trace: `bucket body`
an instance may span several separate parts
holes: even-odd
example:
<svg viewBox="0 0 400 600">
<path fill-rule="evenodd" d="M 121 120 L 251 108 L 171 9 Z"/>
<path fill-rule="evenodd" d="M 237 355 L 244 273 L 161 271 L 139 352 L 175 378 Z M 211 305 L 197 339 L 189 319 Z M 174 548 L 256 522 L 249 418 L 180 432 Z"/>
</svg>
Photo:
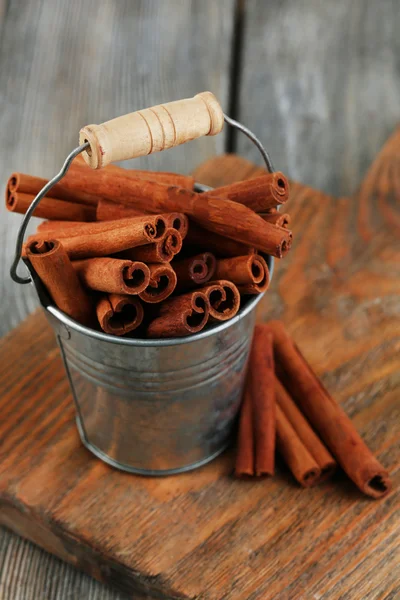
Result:
<svg viewBox="0 0 400 600">
<path fill-rule="evenodd" d="M 166 340 L 141 340 L 114 337 L 83 327 L 41 298 L 48 318 L 56 334 L 76 405 L 78 428 L 83 444 L 102 460 L 119 469 L 145 475 L 164 475 L 182 472 L 205 464 L 223 451 L 230 442 L 240 404 L 244 381 L 245 369 L 255 322 L 255 308 L 261 296 L 251 298 L 232 320 L 215 325 L 200 333 L 183 338 Z"/>
</svg>

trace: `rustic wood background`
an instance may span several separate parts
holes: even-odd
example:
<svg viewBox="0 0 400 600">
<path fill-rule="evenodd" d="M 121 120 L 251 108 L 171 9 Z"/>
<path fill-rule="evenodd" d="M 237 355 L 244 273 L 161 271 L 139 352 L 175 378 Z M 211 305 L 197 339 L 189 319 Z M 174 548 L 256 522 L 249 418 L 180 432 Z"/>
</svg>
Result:
<svg viewBox="0 0 400 600">
<path fill-rule="evenodd" d="M 2 187 L 12 169 L 45 176 L 55 174 L 69 150 L 76 145 L 79 127 L 90 122 L 99 122 L 136 109 L 211 89 L 228 112 L 256 131 L 270 151 L 276 165 L 293 178 L 335 195 L 348 195 L 355 192 L 372 159 L 400 119 L 398 101 L 400 89 L 399 35 L 400 13 L 397 0 L 357 0 L 349 1 L 283 0 L 117 0 L 0 0 L 0 92 L 2 100 L 0 115 L 0 179 Z M 5 600 L 88 598 L 93 600 L 123 597 L 5 530 L 0 530 L 0 597 Z M 0 221 L 0 335 L 17 325 L 37 304 L 32 288 L 13 285 L 8 274 L 20 218 L 6 213 L 2 205 Z M 228 148 L 260 162 L 247 140 L 227 132 L 226 136 L 201 140 L 171 151 L 138 161 L 139 166 L 188 172 L 203 160 Z"/>
</svg>

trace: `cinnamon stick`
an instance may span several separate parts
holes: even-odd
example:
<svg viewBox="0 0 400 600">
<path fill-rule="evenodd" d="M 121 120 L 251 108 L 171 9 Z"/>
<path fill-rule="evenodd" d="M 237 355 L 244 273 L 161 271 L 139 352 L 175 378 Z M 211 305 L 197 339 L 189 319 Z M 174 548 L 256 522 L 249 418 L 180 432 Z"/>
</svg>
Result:
<svg viewBox="0 0 400 600">
<path fill-rule="evenodd" d="M 214 276 L 216 265 L 216 260 L 213 254 L 209 252 L 206 252 L 189 258 L 181 260 L 175 260 L 171 265 L 177 275 L 177 289 L 179 290 L 191 288 L 205 284 L 208 281 Z"/>
<path fill-rule="evenodd" d="M 272 335 L 265 325 L 258 324 L 255 328 L 250 355 L 248 376 L 253 409 L 253 421 L 255 444 L 255 472 L 257 476 L 274 474 L 275 432 L 276 419 L 275 412 L 274 362 L 273 355 L 273 340 Z"/>
<path fill-rule="evenodd" d="M 73 319 L 84 325 L 91 326 L 93 319 L 93 308 L 91 299 L 83 288 L 67 254 L 62 245 L 59 241 L 49 239 L 37 242 L 32 242 L 26 246 L 26 256 L 48 292 L 50 296 L 60 310 L 64 312 Z"/>
<path fill-rule="evenodd" d="M 148 286 L 150 279 L 150 272 L 148 267 L 142 262 L 132 262 L 132 261 L 106 257 L 97 257 L 72 262 L 73 266 L 84 286 L 90 289 L 115 294 L 121 294 L 134 295 L 140 293 Z"/>
<path fill-rule="evenodd" d="M 278 372 L 286 387 L 304 414 L 347 474 L 362 492 L 374 498 L 380 498 L 388 494 L 391 489 L 391 482 L 387 471 L 372 454 L 357 432 L 350 420 L 342 409 L 334 400 L 320 382 L 288 333 L 281 322 L 275 321 L 268 324 L 269 331 L 273 334 L 275 355 L 278 366 Z"/>
<path fill-rule="evenodd" d="M 281 213 L 277 211 L 272 213 L 267 214 L 263 214 L 260 216 L 264 219 L 263 220 L 276 225 L 287 229 L 291 221 L 291 218 L 289 214 L 285 213 Z"/>
<path fill-rule="evenodd" d="M 237 477 L 252 476 L 254 475 L 254 444 L 253 421 L 253 409 L 251 399 L 251 395 L 248 382 L 246 382 L 243 401 L 241 407 L 237 443 L 237 447 L 235 465 L 235 474 Z"/>
<path fill-rule="evenodd" d="M 208 197 L 204 194 L 200 194 L 177 186 L 168 186 L 157 182 L 132 178 L 124 176 L 113 177 L 112 173 L 106 170 L 95 171 L 82 169 L 79 178 L 68 178 L 68 173 L 63 182 L 64 187 L 73 191 L 79 189 L 85 192 L 89 190 L 93 193 L 113 201 L 118 202 L 154 213 L 175 212 L 182 212 L 191 217 L 207 229 L 223 235 L 279 258 L 283 257 L 291 247 L 291 236 L 286 229 L 277 227 L 266 222 L 246 206 L 221 198 Z"/>
<path fill-rule="evenodd" d="M 149 324 L 146 335 L 150 338 L 167 338 L 179 337 L 198 332 L 203 329 L 207 322 L 209 313 L 207 297 L 203 292 L 197 290 L 181 295 L 169 299 L 160 306 L 160 314 Z"/>
<path fill-rule="evenodd" d="M 33 176 L 18 172 L 14 172 L 10 177 L 7 183 L 6 190 L 6 198 L 9 194 L 17 192 L 36 196 L 49 181 L 43 178 Z M 61 182 L 52 187 L 50 197 L 71 202 L 92 206 L 96 206 L 98 201 L 98 197 L 92 193 L 89 188 L 86 192 L 79 189 L 78 185 L 75 190 L 69 190 L 65 189 Z"/>
<path fill-rule="evenodd" d="M 219 259 L 217 262 L 215 274 L 215 279 L 226 279 L 236 284 L 240 293 L 245 294 L 258 294 L 263 292 L 269 287 L 269 272 L 268 267 L 263 257 L 255 254 L 253 255 L 231 257 L 233 258 Z"/>
<path fill-rule="evenodd" d="M 162 214 L 167 223 L 168 227 L 172 228 L 178 231 L 183 241 L 186 237 L 188 232 L 189 226 L 189 221 L 187 216 L 183 213 L 171 212 L 173 213 L 168 213 Z"/>
<path fill-rule="evenodd" d="M 150 215 L 115 221 L 80 224 L 74 230 L 68 229 L 64 232 L 59 232 L 57 236 L 62 242 L 64 248 L 71 259 L 79 259 L 106 256 L 118 253 L 133 247 L 149 244 L 158 238 L 165 226 L 164 222 L 161 218 Z M 45 232 L 39 232 L 27 240 L 36 240 L 43 239 Z"/>
<path fill-rule="evenodd" d="M 162 302 L 171 295 L 175 288 L 176 287 L 177 279 L 175 272 L 169 264 L 149 264 L 148 267 L 150 271 L 150 279 L 147 288 L 138 295 L 144 302 L 153 304 Z"/>
<path fill-rule="evenodd" d="M 293 428 L 298 437 L 316 462 L 320 470 L 320 474 L 319 481 L 325 480 L 335 472 L 336 468 L 336 462 L 330 453 L 313 430 L 308 422 L 277 377 L 275 377 L 275 386 L 276 402 Z"/>
<path fill-rule="evenodd" d="M 97 205 L 96 214 L 96 221 L 106 221 L 142 215 L 146 213 L 141 209 L 137 209 L 131 206 L 127 206 L 123 204 L 110 201 L 103 198 L 100 198 Z"/>
<path fill-rule="evenodd" d="M 53 198 L 44 197 L 40 202 L 33 212 L 33 216 L 41 218 L 74 221 L 93 221 L 96 217 L 96 211 L 95 207 L 74 203 Z M 33 201 L 35 195 L 18 192 L 7 193 L 6 202 L 6 206 L 9 211 L 21 214 L 25 214 Z"/>
<path fill-rule="evenodd" d="M 289 194 L 289 183 L 285 176 L 280 172 L 270 173 L 251 179 L 234 183 L 205 192 L 203 193 L 207 197 L 211 197 L 226 198 L 233 201 L 241 203 L 256 212 L 263 212 L 270 208 L 284 203 L 288 200 Z"/>
<path fill-rule="evenodd" d="M 216 280 L 201 288 L 201 290 L 206 295 L 209 305 L 210 320 L 225 321 L 234 317 L 237 313 L 240 307 L 240 295 L 238 289 L 232 282 L 225 280 Z"/>
<path fill-rule="evenodd" d="M 96 307 L 97 317 L 101 328 L 106 333 L 118 336 L 124 335 L 136 329 L 142 322 L 144 314 L 142 305 L 137 297 L 114 294 L 103 296 L 98 300 Z"/>
<path fill-rule="evenodd" d="M 185 242 L 185 246 L 194 246 L 202 250 L 210 250 L 215 256 L 222 257 L 231 257 L 249 254 L 254 254 L 254 248 L 212 232 L 191 221 L 188 233 Z"/>
<path fill-rule="evenodd" d="M 318 483 L 320 476 L 320 470 L 318 465 L 315 460 L 300 439 L 292 425 L 278 403 L 276 406 L 276 445 L 279 452 L 287 464 L 297 481 L 304 487 L 310 487 Z"/>
<path fill-rule="evenodd" d="M 120 256 L 131 260 L 136 260 L 148 263 L 166 263 L 171 261 L 175 255 L 179 253 L 182 247 L 182 239 L 178 231 L 172 228 L 168 228 L 161 239 L 156 242 L 143 246 L 129 249 L 121 253 Z"/>
</svg>

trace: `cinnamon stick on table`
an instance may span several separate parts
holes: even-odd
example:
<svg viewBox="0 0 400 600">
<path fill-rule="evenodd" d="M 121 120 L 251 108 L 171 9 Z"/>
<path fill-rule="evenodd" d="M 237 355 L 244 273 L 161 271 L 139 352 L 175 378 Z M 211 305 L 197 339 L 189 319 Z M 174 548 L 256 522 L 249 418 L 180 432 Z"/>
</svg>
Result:
<svg viewBox="0 0 400 600">
<path fill-rule="evenodd" d="M 200 291 L 194 291 L 181 295 L 170 298 L 160 306 L 160 314 L 149 324 L 146 335 L 150 338 L 163 338 L 183 336 L 199 332 L 207 323 L 209 311 L 207 298 L 205 294 Z"/>
<path fill-rule="evenodd" d="M 225 321 L 234 317 L 237 313 L 240 307 L 240 295 L 238 289 L 231 281 L 225 280 L 216 280 L 208 283 L 200 289 L 206 296 L 208 301 L 210 320 Z"/>
<path fill-rule="evenodd" d="M 308 422 L 277 377 L 275 377 L 275 386 L 276 402 L 284 415 L 305 447 L 311 455 L 317 464 L 320 470 L 319 481 L 323 481 L 332 475 L 336 469 L 336 462 L 330 453 L 321 441 Z"/>
<path fill-rule="evenodd" d="M 121 294 L 134 295 L 140 293 L 148 286 L 150 279 L 150 270 L 144 263 L 107 257 L 98 257 L 71 262 L 82 283 L 85 287 L 95 290 L 115 294 Z"/>
<path fill-rule="evenodd" d="M 177 289 L 181 290 L 203 285 L 214 276 L 216 265 L 216 260 L 213 254 L 209 252 L 205 252 L 192 257 L 180 260 L 175 260 L 171 265 L 177 275 Z"/>
<path fill-rule="evenodd" d="M 289 194 L 289 184 L 285 176 L 280 172 L 270 173 L 254 178 L 234 183 L 205 192 L 203 193 L 207 197 L 213 197 L 226 198 L 233 201 L 238 202 L 250 208 L 256 212 L 264 212 L 268 209 L 284 203 L 288 200 Z"/>
<path fill-rule="evenodd" d="M 379 498 L 388 494 L 391 489 L 391 483 L 388 472 L 373 455 L 361 438 L 343 410 L 334 400 L 318 379 L 281 322 L 275 321 L 269 323 L 267 327 L 273 336 L 274 344 L 274 350 L 279 376 L 297 404 L 347 474 L 359 488 L 364 493 L 374 498 Z"/>
<path fill-rule="evenodd" d="M 60 242 L 50 239 L 37 242 L 32 242 L 26 246 L 26 257 L 41 280 L 57 307 L 73 319 L 84 325 L 90 326 L 93 321 L 93 307 L 92 300 L 83 288 L 67 254 Z"/>
<path fill-rule="evenodd" d="M 138 298 L 136 297 L 114 294 L 110 294 L 101 297 L 98 301 L 96 307 L 97 318 L 101 327 L 104 332 L 115 335 L 120 336 L 124 335 L 136 329 L 142 322 L 144 314 L 143 308 Z"/>
<path fill-rule="evenodd" d="M 274 474 L 275 436 L 276 424 L 274 373 L 273 342 L 272 334 L 265 325 L 259 324 L 255 327 L 249 361 L 248 374 L 248 382 L 253 408 L 253 421 L 255 445 L 255 472 L 257 476 Z"/>
<path fill-rule="evenodd" d="M 168 263 L 166 264 L 149 264 L 148 266 L 150 273 L 150 278 L 149 283 L 145 290 L 140 292 L 139 296 L 144 302 L 153 304 L 162 302 L 172 294 L 175 289 L 177 282 L 177 277 L 175 272 Z"/>
<path fill-rule="evenodd" d="M 229 280 L 236 284 L 240 293 L 245 294 L 258 294 L 263 292 L 269 287 L 269 271 L 266 262 L 262 256 L 254 254 L 245 256 L 238 256 L 230 258 L 220 259 L 217 262 L 215 275 L 216 279 L 224 279 Z"/>
<path fill-rule="evenodd" d="M 41 218 L 74 221 L 94 221 L 96 218 L 96 211 L 95 207 L 61 200 L 49 197 L 46 197 L 42 199 L 33 212 L 33 216 Z M 25 214 L 34 199 L 35 195 L 18 192 L 13 192 L 6 195 L 6 207 L 9 211 L 21 214 Z"/>
<path fill-rule="evenodd" d="M 237 477 L 250 476 L 254 476 L 254 439 L 253 416 L 253 410 L 249 385 L 246 382 L 245 387 L 244 396 L 241 407 L 238 433 L 235 466 L 235 474 Z"/>
</svg>

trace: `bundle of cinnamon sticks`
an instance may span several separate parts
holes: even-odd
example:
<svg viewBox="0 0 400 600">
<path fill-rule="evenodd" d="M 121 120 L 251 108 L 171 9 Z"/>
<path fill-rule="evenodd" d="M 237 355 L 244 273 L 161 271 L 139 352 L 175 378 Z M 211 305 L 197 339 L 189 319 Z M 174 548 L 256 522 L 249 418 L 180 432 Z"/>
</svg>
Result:
<svg viewBox="0 0 400 600">
<path fill-rule="evenodd" d="M 110 165 L 99 171 L 92 171 L 79 156 L 72 164 L 67 174 L 38 205 L 33 215 L 46 219 L 26 241 L 22 257 L 30 263 L 56 305 L 68 315 L 82 324 L 115 335 L 131 335 L 153 338 L 185 336 L 200 331 L 209 323 L 227 320 L 235 316 L 246 297 L 264 292 L 269 286 L 269 273 L 265 255 L 281 258 L 289 251 L 292 241 L 289 215 L 278 212 L 277 207 L 287 201 L 289 193 L 288 182 L 282 173 L 273 173 L 199 194 L 194 191 L 193 177 L 170 173 L 127 170 Z M 9 179 L 6 190 L 6 206 L 11 212 L 25 213 L 33 199 L 46 183 L 46 179 L 14 172 Z"/>
<path fill-rule="evenodd" d="M 256 326 L 252 346 L 243 401 L 240 416 L 235 473 L 238 477 L 268 475 L 274 475 L 275 449 L 281 455 L 296 479 L 304 487 L 310 487 L 330 477 L 335 471 L 338 464 L 363 493 L 373 498 L 381 498 L 391 491 L 391 483 L 388 473 L 367 447 L 343 410 L 324 387 L 281 322 L 273 321 L 266 324 Z"/>
</svg>

